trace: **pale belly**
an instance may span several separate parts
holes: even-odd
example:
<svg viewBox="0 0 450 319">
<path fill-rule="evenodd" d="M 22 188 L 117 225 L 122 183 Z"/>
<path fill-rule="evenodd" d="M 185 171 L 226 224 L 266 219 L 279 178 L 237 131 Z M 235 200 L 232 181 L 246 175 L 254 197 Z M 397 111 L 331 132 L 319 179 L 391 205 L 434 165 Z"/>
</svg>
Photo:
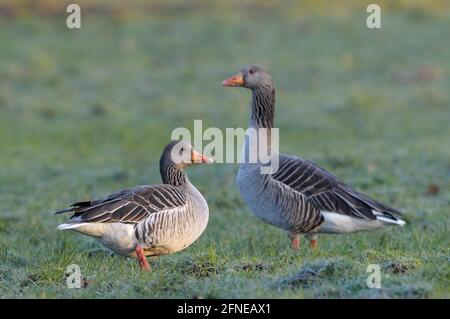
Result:
<svg viewBox="0 0 450 319">
<path fill-rule="evenodd" d="M 164 248 L 169 254 L 177 252 L 182 250 L 188 247 L 196 241 L 201 235 L 205 229 L 206 228 L 206 224 L 204 225 L 197 225 L 196 229 L 193 230 L 184 236 L 181 236 L 176 239 L 168 239 L 164 244 L 163 242 L 160 246 Z"/>
<path fill-rule="evenodd" d="M 134 225 L 130 224 L 114 223 L 97 223 L 87 224 L 73 230 L 93 237 L 106 247 L 115 253 L 124 256 L 136 257 L 135 249 L 138 244 L 144 249 L 145 255 L 150 256 L 156 256 L 174 253 L 182 250 L 186 248 L 196 241 L 202 234 L 206 227 L 208 219 L 207 218 L 193 225 L 192 229 L 187 229 L 183 232 L 178 232 L 178 235 L 168 234 L 159 238 L 159 241 L 150 246 L 141 243 L 135 238 Z"/>
<path fill-rule="evenodd" d="M 132 224 L 114 223 L 85 223 L 76 228 L 72 229 L 74 231 L 93 237 L 106 247 L 119 255 L 127 256 L 135 250 L 137 243 L 133 234 L 134 232 L 134 228 Z"/>
</svg>

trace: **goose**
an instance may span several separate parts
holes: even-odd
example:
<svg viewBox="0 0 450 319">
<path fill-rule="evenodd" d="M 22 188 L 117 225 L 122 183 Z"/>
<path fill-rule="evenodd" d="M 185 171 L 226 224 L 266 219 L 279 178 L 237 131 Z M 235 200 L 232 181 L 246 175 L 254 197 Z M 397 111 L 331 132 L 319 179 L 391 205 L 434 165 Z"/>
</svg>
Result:
<svg viewBox="0 0 450 319">
<path fill-rule="evenodd" d="M 142 270 L 149 271 L 150 267 L 145 256 L 156 256 L 174 253 L 186 248 L 199 238 L 207 226 L 209 215 L 209 211 L 207 203 L 203 196 L 189 180 L 182 168 L 199 163 L 212 163 L 213 159 L 195 151 L 189 143 L 182 141 L 171 141 L 163 150 L 160 160 L 160 172 L 163 184 L 153 185 L 143 185 L 121 190 L 99 200 L 78 202 L 54 214 L 70 212 L 74 213 L 68 221 L 58 226 L 58 230 L 71 230 L 94 238 L 118 255 L 137 257 Z"/>
<path fill-rule="evenodd" d="M 400 212 L 396 209 L 387 206 L 355 190 L 348 185 L 342 182 L 334 175 L 313 162 L 299 157 L 279 154 L 271 141 L 270 135 L 274 123 L 275 89 L 271 75 L 263 66 L 255 65 L 248 65 L 235 75 L 223 81 L 222 85 L 228 87 L 243 87 L 252 90 L 251 115 L 241 154 L 250 154 L 258 152 L 258 148 L 264 148 L 277 158 L 278 164 L 276 169 L 268 173 L 262 174 L 261 166 L 265 165 L 258 154 L 255 161 L 241 159 L 237 175 L 237 184 L 241 197 L 255 215 L 267 223 L 287 231 L 291 240 L 292 249 L 298 249 L 300 244 L 300 235 L 304 234 L 310 242 L 311 247 L 318 246 L 318 233 L 344 234 L 359 231 L 377 229 L 392 225 L 404 226 L 405 222 L 399 218 Z M 258 144 L 249 132 L 252 128 L 258 132 L 263 129 L 268 136 L 263 143 Z"/>
</svg>

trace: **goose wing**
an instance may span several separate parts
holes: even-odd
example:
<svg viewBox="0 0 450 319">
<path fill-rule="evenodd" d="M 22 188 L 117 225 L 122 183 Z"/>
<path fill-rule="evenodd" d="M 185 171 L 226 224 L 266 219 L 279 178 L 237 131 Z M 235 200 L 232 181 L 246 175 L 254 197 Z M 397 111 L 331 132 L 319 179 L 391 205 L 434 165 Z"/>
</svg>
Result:
<svg viewBox="0 0 450 319">
<path fill-rule="evenodd" d="M 80 222 L 110 223 L 113 222 L 130 223 L 135 224 L 147 218 L 154 213 L 165 211 L 185 206 L 187 201 L 186 196 L 179 190 L 171 185 L 161 184 L 162 185 L 143 186 L 139 186 L 114 193 L 103 199 L 93 201 L 79 202 L 74 204 L 70 207 L 55 213 L 74 212 L 69 221 Z"/>
<path fill-rule="evenodd" d="M 378 202 L 361 193 L 357 192 L 347 185 L 339 181 L 336 176 L 327 171 L 311 161 L 296 157 L 280 155 L 279 168 L 276 173 L 271 175 L 274 179 L 288 186 L 292 189 L 303 194 L 311 204 L 321 211 L 327 211 L 367 220 L 374 220 L 381 216 L 396 221 L 395 214 L 401 215 L 399 211 Z"/>
</svg>

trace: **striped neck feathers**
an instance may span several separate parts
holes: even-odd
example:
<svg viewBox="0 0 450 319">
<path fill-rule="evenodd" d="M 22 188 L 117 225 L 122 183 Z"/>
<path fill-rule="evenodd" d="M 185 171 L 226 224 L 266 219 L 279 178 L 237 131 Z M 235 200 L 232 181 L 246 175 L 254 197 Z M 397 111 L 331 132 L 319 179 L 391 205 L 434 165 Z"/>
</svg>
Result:
<svg viewBox="0 0 450 319">
<path fill-rule="evenodd" d="M 179 186 L 184 185 L 187 181 L 187 177 L 186 173 L 175 165 L 176 164 L 172 162 L 166 163 L 168 162 L 161 161 L 160 164 L 160 172 L 163 183 L 175 186 Z"/>
<path fill-rule="evenodd" d="M 251 106 L 251 115 L 250 126 L 257 128 L 272 128 L 274 120 L 275 100 L 275 89 L 271 84 L 266 86 L 261 86 L 253 89 L 253 94 Z"/>
</svg>

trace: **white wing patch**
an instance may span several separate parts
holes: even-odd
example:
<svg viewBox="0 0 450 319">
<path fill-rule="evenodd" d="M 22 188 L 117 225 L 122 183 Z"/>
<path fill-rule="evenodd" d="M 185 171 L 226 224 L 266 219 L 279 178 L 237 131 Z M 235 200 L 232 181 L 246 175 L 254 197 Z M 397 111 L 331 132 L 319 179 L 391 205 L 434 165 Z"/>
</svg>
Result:
<svg viewBox="0 0 450 319">
<path fill-rule="evenodd" d="M 385 214 L 384 213 L 373 210 L 372 211 L 375 216 L 376 216 L 377 220 L 381 221 L 388 224 L 393 224 L 402 226 L 406 224 L 406 222 L 400 219 L 392 219 L 392 217 L 388 216 Z"/>
<path fill-rule="evenodd" d="M 377 218 L 376 220 L 368 220 L 332 212 L 326 211 L 321 211 L 322 216 L 324 217 L 324 221 L 317 231 L 320 233 L 333 233 L 337 234 L 342 233 L 347 233 L 359 231 L 376 229 L 385 227 L 389 224 L 394 224 L 403 226 L 406 223 L 402 220 L 394 220 L 378 212 L 374 212 Z"/>
</svg>

